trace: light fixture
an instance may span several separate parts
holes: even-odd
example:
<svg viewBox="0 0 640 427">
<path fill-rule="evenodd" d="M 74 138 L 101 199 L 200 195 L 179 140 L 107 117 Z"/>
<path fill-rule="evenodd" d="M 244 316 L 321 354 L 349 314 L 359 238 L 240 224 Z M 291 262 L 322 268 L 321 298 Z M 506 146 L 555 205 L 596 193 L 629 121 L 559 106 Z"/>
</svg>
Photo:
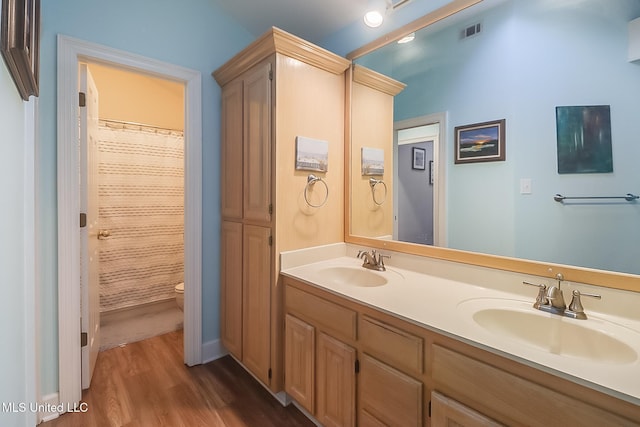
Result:
<svg viewBox="0 0 640 427">
<path fill-rule="evenodd" d="M 373 28 L 379 27 L 383 22 L 385 15 L 390 13 L 410 2 L 412 0 L 369 0 L 369 9 L 364 16 L 364 21 L 367 26 Z"/>
<path fill-rule="evenodd" d="M 364 21 L 367 26 L 373 28 L 379 27 L 382 23 L 383 21 L 383 16 L 381 12 L 377 10 L 373 10 L 366 12 L 364 16 Z"/>
<path fill-rule="evenodd" d="M 413 32 L 403 37 L 396 42 L 399 44 L 403 44 L 408 43 L 414 40 L 415 38 L 415 33 Z"/>
</svg>

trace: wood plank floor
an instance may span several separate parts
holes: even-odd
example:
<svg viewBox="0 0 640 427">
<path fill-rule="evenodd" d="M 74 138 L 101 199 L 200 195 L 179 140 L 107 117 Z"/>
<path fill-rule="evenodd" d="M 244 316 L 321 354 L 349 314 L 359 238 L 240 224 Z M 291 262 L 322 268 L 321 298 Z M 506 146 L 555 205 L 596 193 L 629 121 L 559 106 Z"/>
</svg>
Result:
<svg viewBox="0 0 640 427">
<path fill-rule="evenodd" d="M 309 426 L 315 425 L 292 405 L 284 408 L 234 360 L 228 356 L 206 364 L 189 368 L 183 364 L 182 331 L 177 331 L 146 340 L 110 349 L 100 353 L 90 389 L 82 395 L 88 409 L 87 413 L 68 413 L 41 425 L 45 427 L 162 426 L 178 427 L 221 426 L 233 427 L 254 426 L 264 427 Z"/>
</svg>

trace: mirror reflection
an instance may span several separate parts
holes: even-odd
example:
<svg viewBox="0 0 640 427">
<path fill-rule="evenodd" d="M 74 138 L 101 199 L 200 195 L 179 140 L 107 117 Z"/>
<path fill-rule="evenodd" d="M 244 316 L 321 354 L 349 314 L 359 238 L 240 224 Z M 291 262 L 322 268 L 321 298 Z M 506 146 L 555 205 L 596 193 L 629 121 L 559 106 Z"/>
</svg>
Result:
<svg viewBox="0 0 640 427">
<path fill-rule="evenodd" d="M 372 204 L 366 176 L 360 174 L 360 150 L 373 139 L 362 140 L 355 129 L 371 127 L 372 116 L 359 113 L 358 93 L 353 92 L 352 171 L 352 235 L 385 238 L 497 255 L 635 274 L 640 274 L 640 203 L 623 199 L 595 199 L 555 201 L 553 196 L 622 196 L 640 193 L 636 115 L 640 108 L 640 87 L 640 57 L 629 57 L 629 46 L 640 34 L 629 33 L 629 22 L 640 17 L 640 0 L 487 0 L 415 33 L 414 40 L 405 44 L 391 43 L 353 62 L 407 85 L 392 98 L 394 131 L 389 131 L 389 169 L 383 177 L 389 187 L 387 211 Z M 504 120 L 504 159 L 483 160 L 482 144 L 498 144 L 488 127 L 474 133 L 474 126 Z M 587 166 L 567 171 L 559 167 L 558 156 L 572 156 L 586 161 Z M 609 113 L 610 126 L 581 115 L 592 107 Z M 603 157 L 602 143 L 610 151 L 612 170 L 589 168 Z M 575 123 L 563 124 L 558 112 L 579 111 Z M 454 163 L 455 156 L 471 156 L 471 161 Z M 610 131 L 610 139 L 600 136 Z"/>
</svg>

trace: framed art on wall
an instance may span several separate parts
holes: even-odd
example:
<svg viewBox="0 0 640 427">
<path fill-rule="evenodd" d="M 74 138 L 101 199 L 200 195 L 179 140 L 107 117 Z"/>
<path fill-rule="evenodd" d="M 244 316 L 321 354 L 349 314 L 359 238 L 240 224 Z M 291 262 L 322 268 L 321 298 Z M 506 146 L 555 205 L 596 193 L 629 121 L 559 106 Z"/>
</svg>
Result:
<svg viewBox="0 0 640 427">
<path fill-rule="evenodd" d="M 40 20 L 40 0 L 2 0 L 2 20 L 0 30 L 0 50 L 10 73 L 22 98 L 26 101 L 31 95 L 38 96 L 39 72 L 39 42 Z"/>
<path fill-rule="evenodd" d="M 505 161 L 505 119 L 455 127 L 454 135 L 455 137 L 455 164 L 480 162 L 499 161 Z"/>
<path fill-rule="evenodd" d="M 412 169 L 417 170 L 425 170 L 426 158 L 426 150 L 422 148 L 414 147 L 412 149 Z"/>
</svg>

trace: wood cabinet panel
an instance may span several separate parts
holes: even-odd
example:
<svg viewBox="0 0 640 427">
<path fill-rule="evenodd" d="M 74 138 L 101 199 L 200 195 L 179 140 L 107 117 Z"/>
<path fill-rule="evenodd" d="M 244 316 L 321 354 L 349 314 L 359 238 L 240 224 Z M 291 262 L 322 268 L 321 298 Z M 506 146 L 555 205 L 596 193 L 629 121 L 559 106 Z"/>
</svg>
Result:
<svg viewBox="0 0 640 427">
<path fill-rule="evenodd" d="M 243 80 L 236 80 L 222 88 L 221 123 L 222 130 L 221 136 L 221 211 L 223 218 L 242 218 L 243 212 L 243 96 Z"/>
<path fill-rule="evenodd" d="M 431 392 L 431 427 L 439 427 L 443 426 L 450 427 L 498 427 L 502 425 L 467 407 L 456 401 L 436 392 Z"/>
<path fill-rule="evenodd" d="M 386 362 L 402 370 L 409 371 L 410 373 L 421 374 L 423 371 L 423 339 L 407 332 L 367 316 L 363 316 L 359 326 L 359 339 L 362 344 L 364 349 L 381 360 Z"/>
<path fill-rule="evenodd" d="M 272 264 L 271 247 L 268 240 L 271 235 L 271 229 L 267 227 L 244 225 L 243 242 L 243 354 L 242 362 L 262 381 L 268 385 L 270 381 L 269 372 L 270 368 L 271 314 L 271 272 Z"/>
<path fill-rule="evenodd" d="M 307 323 L 290 315 L 286 315 L 285 320 L 285 391 L 309 412 L 314 413 L 314 396 L 315 384 L 314 380 L 315 366 L 315 328 Z"/>
<path fill-rule="evenodd" d="M 240 360 L 242 359 L 242 285 L 242 276 L 243 272 L 242 263 L 242 256 L 243 228 L 242 223 L 223 221 L 221 232 L 221 264 L 220 313 L 221 340 L 226 349 L 233 355 Z"/>
<path fill-rule="evenodd" d="M 432 374 L 435 389 L 452 398 L 458 400 L 490 417 L 509 425 L 546 426 L 622 426 L 639 425 L 626 419 L 548 388 L 441 346 L 434 345 Z"/>
<path fill-rule="evenodd" d="M 244 202 L 244 219 L 268 223 L 271 219 L 270 207 L 272 202 L 271 182 L 272 144 L 271 81 L 270 77 L 271 63 L 267 61 L 257 66 L 246 75 L 244 82 L 244 174 L 243 188 Z"/>
<path fill-rule="evenodd" d="M 371 416 L 383 423 L 390 426 L 400 426 L 405 427 L 422 426 L 423 422 L 422 417 L 423 412 L 422 391 L 422 383 L 383 363 L 364 353 L 360 365 L 359 383 L 360 393 L 360 412 L 365 411 Z"/>
<path fill-rule="evenodd" d="M 321 332 L 318 337 L 318 361 L 316 374 L 317 394 L 317 410 L 316 417 L 324 427 L 346 427 L 355 426 L 356 375 L 355 373 L 356 349 Z"/>
<path fill-rule="evenodd" d="M 312 323 L 317 324 L 330 331 L 332 335 L 339 337 L 344 337 L 353 340 L 356 338 L 356 312 L 296 288 L 289 286 L 286 291 L 285 302 L 287 310 L 294 313 L 300 317 L 308 320 Z"/>
</svg>

